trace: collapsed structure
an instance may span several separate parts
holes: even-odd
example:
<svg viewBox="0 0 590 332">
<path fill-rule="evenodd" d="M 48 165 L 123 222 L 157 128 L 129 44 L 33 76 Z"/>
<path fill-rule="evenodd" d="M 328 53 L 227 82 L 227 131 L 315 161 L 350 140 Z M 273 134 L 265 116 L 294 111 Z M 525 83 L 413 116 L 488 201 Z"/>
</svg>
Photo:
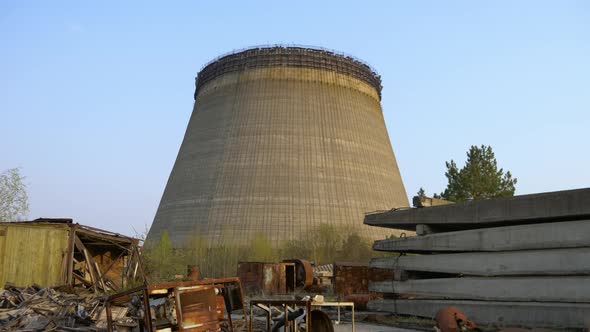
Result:
<svg viewBox="0 0 590 332">
<path fill-rule="evenodd" d="M 283 241 L 303 237 L 321 223 L 330 223 L 369 238 L 383 238 L 393 232 L 362 225 L 364 212 L 409 206 L 407 198 L 385 125 L 381 105 L 381 78 L 368 65 L 351 57 L 324 50 L 298 47 L 254 48 L 220 57 L 204 67 L 197 76 L 194 109 L 181 146 L 147 239 L 156 241 L 163 231 L 167 231 L 174 246 L 181 247 L 198 236 L 203 236 L 212 244 L 245 244 L 261 233 L 276 247 Z"/>
<path fill-rule="evenodd" d="M 95 293 L 101 292 L 116 291 L 137 282 L 144 283 L 144 277 L 138 249 L 138 240 L 130 237 L 91 227 L 73 223 L 72 219 L 53 219 L 41 218 L 32 221 L 0 223 L 0 286 L 8 283 L 18 286 L 26 286 L 34 284 L 42 287 L 65 286 L 86 288 Z"/>
<path fill-rule="evenodd" d="M 18 287 L 8 284 L 0 291 L 0 331 L 76 331 L 80 332 L 117 331 L 234 331 L 245 329 L 246 312 L 244 307 L 240 281 L 236 278 L 183 281 L 147 285 L 126 289 L 113 294 L 90 294 L 78 293 L 80 289 L 63 287 L 55 288 L 44 288 L 34 285 L 27 287 Z M 243 320 L 232 320 L 232 312 L 243 311 Z"/>
<path fill-rule="evenodd" d="M 368 214 L 364 224 L 416 231 L 417 235 L 376 241 L 373 248 L 380 251 L 401 253 L 397 256 L 372 259 L 370 266 L 394 270 L 393 280 L 370 283 L 370 290 L 389 294 L 389 299 L 369 302 L 369 309 L 416 316 L 434 317 L 437 311 L 448 306 L 456 306 L 476 323 L 509 326 L 575 328 L 584 327 L 590 314 L 590 229 L 590 189 L 573 190 L 527 195 L 498 199 L 466 202 L 455 204 Z"/>
</svg>

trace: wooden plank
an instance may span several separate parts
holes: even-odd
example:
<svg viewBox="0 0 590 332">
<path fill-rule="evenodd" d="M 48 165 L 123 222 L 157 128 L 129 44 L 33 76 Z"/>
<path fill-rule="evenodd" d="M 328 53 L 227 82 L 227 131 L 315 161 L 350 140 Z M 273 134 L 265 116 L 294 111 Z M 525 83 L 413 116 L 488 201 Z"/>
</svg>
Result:
<svg viewBox="0 0 590 332">
<path fill-rule="evenodd" d="M 374 282 L 369 284 L 369 290 L 374 292 L 404 294 L 432 298 L 442 298 L 468 300 L 526 301 L 547 302 L 590 302 L 590 276 L 576 276 L 540 277 L 532 276 L 530 277 L 473 277 L 425 279 L 401 281 L 392 281 Z"/>
<path fill-rule="evenodd" d="M 570 220 L 590 219 L 590 188 L 569 190 L 486 200 L 469 201 L 450 205 L 436 206 L 425 208 L 403 209 L 384 212 L 367 214 L 363 222 L 368 225 L 394 228 L 414 231 L 417 224 L 426 224 L 450 231 L 461 229 L 543 222 Z"/>
<path fill-rule="evenodd" d="M 74 260 L 74 247 L 76 226 L 72 224 L 73 225 L 69 225 L 69 229 L 67 243 L 67 249 L 64 254 L 67 258 L 65 270 L 65 284 L 73 286 L 74 284 L 73 276 Z"/>
<path fill-rule="evenodd" d="M 585 247 L 590 246 L 590 220 L 578 220 L 580 221 L 558 222 L 489 228 L 483 229 L 470 230 L 390 239 L 376 241 L 373 246 L 373 250 L 382 251 L 405 252 L 484 251 L 502 251 Z"/>
<path fill-rule="evenodd" d="M 105 283 L 104 278 L 103 280 L 103 275 L 100 270 L 98 263 L 94 262 L 94 266 L 95 272 L 96 272 L 98 277 L 98 281 L 97 284 L 100 285 L 101 288 L 106 291 L 108 290 Z"/>
<path fill-rule="evenodd" d="M 91 254 L 88 251 L 77 235 L 75 235 L 74 239 L 76 248 L 84 254 L 86 266 L 91 278 L 92 283 L 95 294 L 98 290 L 99 283 L 98 285 L 97 283 L 99 279 L 98 274 L 95 270 L 94 267 L 95 264 Z"/>
<path fill-rule="evenodd" d="M 405 299 L 379 300 L 369 302 L 368 309 L 372 311 L 379 311 L 430 318 L 434 317 L 437 311 L 448 306 L 455 306 L 477 324 L 493 324 L 498 327 L 517 326 L 557 328 L 584 328 L 590 314 L 590 304 L 574 303 L 554 303 L 520 302 L 471 301 L 450 300 Z"/>
<path fill-rule="evenodd" d="M 411 271 L 433 272 L 459 274 L 477 276 L 539 275 L 563 275 L 590 274 L 590 248 L 576 248 L 570 249 L 525 250 L 521 251 L 495 252 L 475 252 L 429 255 L 406 255 L 398 257 L 373 258 L 369 265 L 376 268 L 397 269 Z"/>
<path fill-rule="evenodd" d="M 67 226 L 61 225 L 55 225 L 16 223 L 4 223 L 5 234 L 0 242 L 0 256 L 2 256 L 2 266 L 0 266 L 0 286 L 10 281 L 18 286 L 27 286 L 35 283 L 45 287 L 61 284 L 61 265 L 63 254 L 67 245 Z"/>
</svg>

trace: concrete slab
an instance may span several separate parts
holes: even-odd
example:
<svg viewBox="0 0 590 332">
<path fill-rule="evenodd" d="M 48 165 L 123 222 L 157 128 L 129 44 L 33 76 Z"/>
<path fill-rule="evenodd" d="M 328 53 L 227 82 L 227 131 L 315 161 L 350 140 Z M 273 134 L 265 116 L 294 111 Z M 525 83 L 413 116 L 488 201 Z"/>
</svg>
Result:
<svg viewBox="0 0 590 332">
<path fill-rule="evenodd" d="M 590 302 L 590 276 L 577 276 L 541 277 L 531 276 L 529 277 L 473 277 L 425 279 L 401 281 L 391 281 L 373 282 L 369 284 L 369 291 L 411 295 L 422 297 L 467 300 L 521 301 L 552 302 Z"/>
<path fill-rule="evenodd" d="M 590 248 L 577 248 L 571 249 L 524 250 L 520 251 L 496 252 L 475 252 L 431 255 L 406 255 L 398 257 L 391 257 L 375 258 L 371 260 L 370 267 L 401 270 L 460 274 L 464 275 L 481 276 L 537 275 L 563 275 L 590 274 Z"/>
<path fill-rule="evenodd" d="M 373 246 L 373 250 L 382 251 L 405 252 L 484 251 L 501 251 L 586 247 L 590 247 L 590 220 L 580 220 L 576 221 L 559 222 L 489 228 L 432 234 L 423 236 L 414 236 L 376 241 Z"/>
<path fill-rule="evenodd" d="M 366 214 L 364 223 L 369 225 L 416 231 L 416 224 L 423 224 L 430 225 L 435 229 L 442 231 L 451 231 L 461 229 L 543 222 L 567 220 L 590 219 L 590 188 L 517 196 L 506 198 L 472 201 L 448 205 L 419 208 L 395 210 L 384 212 Z"/>
<path fill-rule="evenodd" d="M 455 300 L 400 299 L 396 300 L 378 300 L 369 302 L 369 309 L 374 310 L 430 318 L 434 317 L 437 311 L 447 306 L 455 306 L 478 324 L 493 324 L 499 327 L 517 326 L 532 327 L 563 328 L 583 328 L 590 322 L 590 304 L 521 302 L 468 301 Z"/>
</svg>

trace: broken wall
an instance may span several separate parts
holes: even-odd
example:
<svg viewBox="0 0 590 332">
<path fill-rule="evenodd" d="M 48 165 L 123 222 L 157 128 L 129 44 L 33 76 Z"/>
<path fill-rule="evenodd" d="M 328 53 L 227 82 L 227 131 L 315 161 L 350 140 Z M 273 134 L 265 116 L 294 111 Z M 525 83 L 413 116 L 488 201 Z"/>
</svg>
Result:
<svg viewBox="0 0 590 332">
<path fill-rule="evenodd" d="M 10 282 L 18 286 L 24 286 L 35 284 L 53 286 L 61 283 L 63 257 L 67 251 L 69 226 L 61 224 L 46 224 L 3 223 L 0 227 L 0 285 Z"/>
</svg>

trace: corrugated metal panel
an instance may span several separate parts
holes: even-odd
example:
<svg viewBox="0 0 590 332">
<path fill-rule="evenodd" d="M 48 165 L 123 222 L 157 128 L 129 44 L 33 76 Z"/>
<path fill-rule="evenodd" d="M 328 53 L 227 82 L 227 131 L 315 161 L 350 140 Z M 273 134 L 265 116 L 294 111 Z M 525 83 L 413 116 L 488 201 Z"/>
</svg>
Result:
<svg viewBox="0 0 590 332">
<path fill-rule="evenodd" d="M 37 224 L 16 224 L 0 224 L 0 285 L 10 282 L 20 286 L 24 286 L 36 283 L 42 286 L 56 285 L 60 283 L 62 258 L 67 248 L 69 226 L 60 224 L 45 225 Z"/>
</svg>

